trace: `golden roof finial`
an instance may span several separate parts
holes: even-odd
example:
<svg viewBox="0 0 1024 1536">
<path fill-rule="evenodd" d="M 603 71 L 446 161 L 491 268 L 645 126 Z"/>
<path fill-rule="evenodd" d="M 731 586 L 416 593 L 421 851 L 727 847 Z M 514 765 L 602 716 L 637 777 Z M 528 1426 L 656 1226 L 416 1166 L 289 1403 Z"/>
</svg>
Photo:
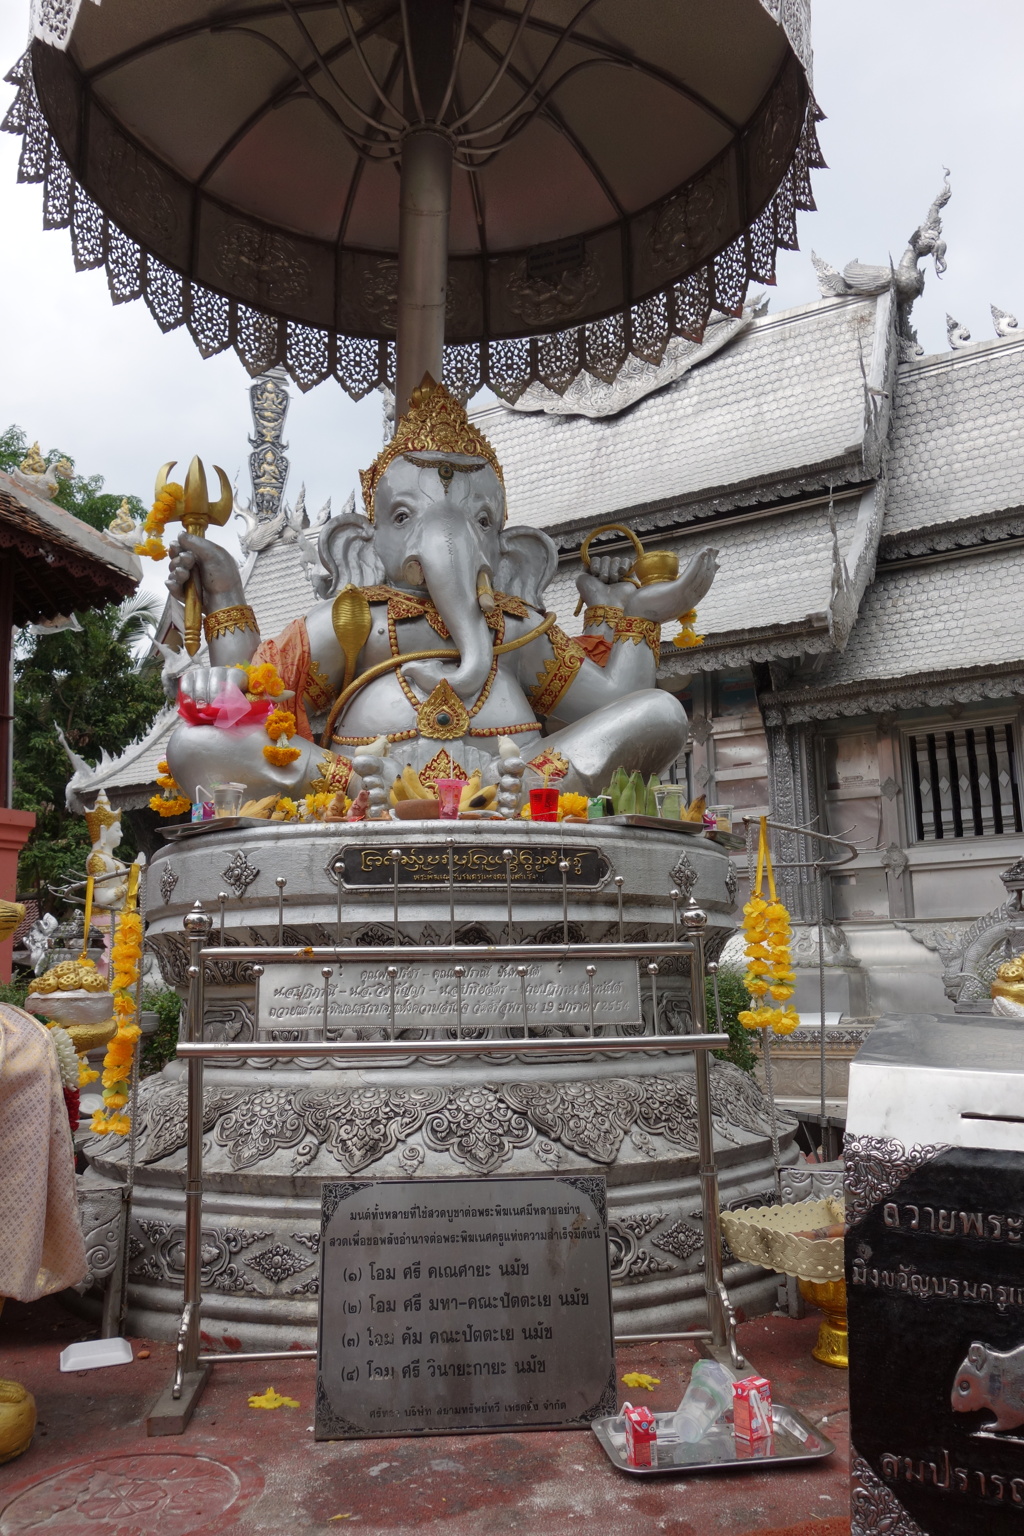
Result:
<svg viewBox="0 0 1024 1536">
<path fill-rule="evenodd" d="M 46 473 L 47 465 L 42 457 L 38 440 L 32 445 L 18 467 L 23 473 L 33 475 L 42 475 Z"/>
<path fill-rule="evenodd" d="M 93 845 L 99 842 L 102 829 L 120 822 L 120 814 L 111 808 L 109 800 L 105 791 L 101 789 L 91 810 L 87 810 L 84 815 L 91 841 Z"/>
<path fill-rule="evenodd" d="M 375 491 L 386 470 L 395 458 L 413 453 L 457 454 L 484 460 L 491 465 L 504 489 L 502 471 L 494 449 L 487 439 L 469 420 L 464 406 L 443 386 L 426 373 L 421 383 L 412 393 L 409 412 L 398 422 L 394 435 L 367 470 L 359 472 L 368 519 L 373 521 Z"/>
</svg>

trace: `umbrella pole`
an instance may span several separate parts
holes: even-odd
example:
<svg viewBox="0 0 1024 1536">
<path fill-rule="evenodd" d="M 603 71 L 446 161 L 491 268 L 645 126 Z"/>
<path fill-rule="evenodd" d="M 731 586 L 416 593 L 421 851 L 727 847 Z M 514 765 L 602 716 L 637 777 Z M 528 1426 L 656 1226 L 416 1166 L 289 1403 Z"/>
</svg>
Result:
<svg viewBox="0 0 1024 1536">
<path fill-rule="evenodd" d="M 453 146 L 450 137 L 438 127 L 417 125 L 406 134 L 402 145 L 400 203 L 397 338 L 396 420 L 408 411 L 410 395 L 428 372 L 434 380 L 441 381 L 444 343 Z"/>
</svg>

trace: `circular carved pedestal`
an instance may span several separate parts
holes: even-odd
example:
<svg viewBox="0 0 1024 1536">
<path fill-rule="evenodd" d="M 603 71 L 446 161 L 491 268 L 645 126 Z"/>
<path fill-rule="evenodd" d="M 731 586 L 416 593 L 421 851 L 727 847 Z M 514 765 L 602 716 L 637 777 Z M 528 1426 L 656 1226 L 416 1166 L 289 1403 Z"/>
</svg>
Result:
<svg viewBox="0 0 1024 1536">
<path fill-rule="evenodd" d="M 688 1327 L 705 1315 L 693 1057 L 664 1054 L 631 1066 L 584 1051 L 571 1063 L 518 1059 L 512 1037 L 503 1055 L 448 1064 L 418 1059 L 412 1030 L 407 1058 L 348 1070 L 333 1056 L 207 1067 L 205 1091 L 204 1332 L 227 1347 L 281 1347 L 313 1341 L 317 1306 L 320 1185 L 326 1179 L 603 1171 L 608 1181 L 613 1291 L 619 1333 Z M 157 856 L 149 870 L 150 934 L 166 972 L 183 988 L 188 955 L 181 920 L 197 898 L 216 915 L 218 891 L 227 891 L 223 955 L 206 966 L 207 1034 L 240 1042 L 254 1037 L 252 964 L 231 959 L 232 947 L 277 943 L 279 876 L 285 879 L 284 943 L 323 945 L 336 942 L 337 886 L 331 865 L 346 847 L 351 875 L 357 850 L 419 849 L 426 864 L 447 855 L 446 838 L 491 881 L 506 847 L 542 880 L 552 849 L 584 873 L 585 885 L 569 890 L 568 921 L 572 941 L 610 941 L 619 935 L 616 874 L 622 877 L 625 938 L 672 937 L 671 888 L 692 893 L 709 915 L 708 954 L 713 959 L 734 926 L 731 866 L 723 850 L 701 838 L 611 826 L 435 822 L 410 825 L 277 826 L 209 831 L 182 839 Z M 137 1174 L 130 1245 L 130 1327 L 155 1337 L 172 1337 L 182 1299 L 185 1069 L 176 1061 L 141 1085 Z M 711 1075 L 722 1204 L 756 1203 L 772 1186 L 768 1108 L 753 1078 L 716 1060 Z M 499 883 L 456 887 L 455 936 L 458 943 L 505 943 L 507 915 L 503 872 Z M 393 891 L 384 885 L 342 890 L 343 943 L 388 944 L 393 938 Z M 448 887 L 445 882 L 401 891 L 398 943 L 447 943 L 450 931 Z M 515 891 L 514 942 L 561 942 L 563 931 L 561 876 Z M 685 1032 L 690 1028 L 688 973 L 678 960 L 663 967 L 658 983 L 661 1028 Z M 727 1257 L 726 1277 L 736 1303 L 761 1311 L 774 1301 L 776 1281 Z M 90 1185 L 119 1178 L 127 1147 L 109 1136 L 86 1142 Z M 794 1126 L 783 1124 L 783 1146 L 790 1161 Z"/>
</svg>

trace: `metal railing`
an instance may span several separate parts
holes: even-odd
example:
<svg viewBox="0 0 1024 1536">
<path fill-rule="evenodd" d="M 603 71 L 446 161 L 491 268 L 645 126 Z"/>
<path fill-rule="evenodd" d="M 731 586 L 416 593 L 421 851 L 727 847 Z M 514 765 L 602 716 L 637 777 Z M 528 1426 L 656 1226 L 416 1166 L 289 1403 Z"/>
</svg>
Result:
<svg viewBox="0 0 1024 1536">
<path fill-rule="evenodd" d="M 250 962 L 257 980 L 275 965 L 305 963 L 314 977 L 319 969 L 325 991 L 323 1022 L 314 1039 L 213 1042 L 202 1039 L 205 1010 L 205 962 L 223 960 L 223 947 L 208 947 L 213 921 L 198 903 L 184 921 L 190 945 L 189 989 L 184 1032 L 177 1051 L 187 1068 L 184 1292 L 173 1380 L 146 1421 L 149 1434 L 183 1433 L 212 1366 L 220 1361 L 314 1358 L 317 1349 L 215 1353 L 200 1350 L 202 1290 L 203 1110 L 205 1063 L 329 1057 L 335 1067 L 413 1057 L 431 1060 L 500 1057 L 572 1059 L 599 1054 L 622 1058 L 693 1052 L 697 1109 L 698 1167 L 704 1234 L 704 1287 L 709 1325 L 676 1333 L 619 1336 L 623 1341 L 644 1338 L 700 1338 L 740 1363 L 735 1336 L 736 1319 L 724 1284 L 708 1053 L 729 1046 L 728 1034 L 708 1031 L 705 1003 L 705 943 L 707 916 L 691 901 L 677 917 L 673 900 L 673 932 L 681 926 L 687 937 L 649 943 L 456 945 L 230 948 L 232 963 Z M 332 976 L 347 965 L 386 964 L 389 974 L 425 964 L 451 966 L 453 977 L 466 963 L 523 967 L 544 960 L 582 962 L 591 976 L 601 961 L 644 960 L 653 996 L 653 1033 L 631 1035 L 606 1033 L 612 1026 L 591 1024 L 569 1026 L 586 1031 L 568 1038 L 531 1035 L 530 1029 L 559 1027 L 557 1017 L 531 1024 L 525 1010 L 522 1024 L 500 1026 L 502 1034 L 464 1040 L 460 1008 L 455 1038 L 396 1038 L 394 984 L 391 988 L 390 1028 L 385 1039 L 338 1039 L 327 1036 L 327 987 Z M 693 1033 L 662 1033 L 656 983 L 663 962 L 688 958 Z M 451 1032 L 449 1023 L 424 1027 Z"/>
</svg>

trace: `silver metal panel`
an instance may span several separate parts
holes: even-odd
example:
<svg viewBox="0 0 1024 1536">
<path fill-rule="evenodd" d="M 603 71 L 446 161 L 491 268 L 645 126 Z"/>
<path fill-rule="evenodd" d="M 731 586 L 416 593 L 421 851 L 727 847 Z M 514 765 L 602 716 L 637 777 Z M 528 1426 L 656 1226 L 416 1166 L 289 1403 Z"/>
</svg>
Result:
<svg viewBox="0 0 1024 1536">
<path fill-rule="evenodd" d="M 329 1183 L 324 1186 L 316 1439 L 497 1429 L 579 1427 L 614 1408 L 617 1399 L 603 1175 L 502 1179 Z"/>
<path fill-rule="evenodd" d="M 257 994 L 257 1030 L 320 1029 L 326 1022 L 327 1034 L 351 1027 L 370 1027 L 394 1031 L 444 1025 L 473 1028 L 559 1026 L 638 1026 L 642 1023 L 637 962 L 606 960 L 589 966 L 581 961 L 542 960 L 519 966 L 478 961 L 458 966 L 464 974 L 458 978 L 452 963 L 402 967 L 400 950 L 389 963 L 338 965 L 331 976 L 323 979 L 320 966 L 307 962 L 275 966 L 260 978 Z"/>
</svg>

